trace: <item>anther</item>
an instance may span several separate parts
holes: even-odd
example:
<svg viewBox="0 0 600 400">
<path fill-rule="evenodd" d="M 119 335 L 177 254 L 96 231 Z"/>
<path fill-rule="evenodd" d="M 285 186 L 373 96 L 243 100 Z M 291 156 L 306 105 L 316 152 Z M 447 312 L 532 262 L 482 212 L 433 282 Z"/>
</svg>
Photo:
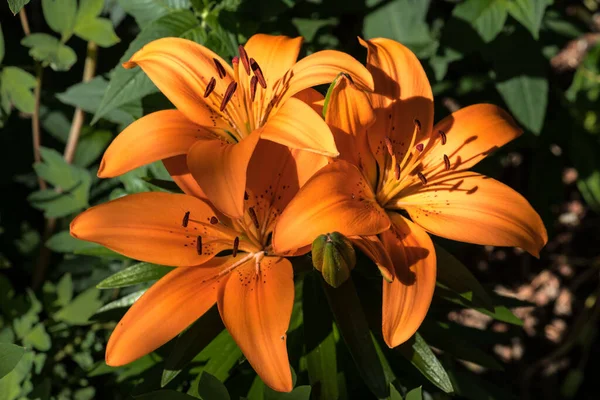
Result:
<svg viewBox="0 0 600 400">
<path fill-rule="evenodd" d="M 264 90 L 267 86 L 267 84 L 260 67 L 256 61 L 252 58 L 250 58 L 250 65 L 254 74 L 258 79 L 258 82 Z"/>
<path fill-rule="evenodd" d="M 447 141 L 447 138 L 446 133 L 441 130 L 439 130 L 438 133 L 440 134 L 441 138 L 442 145 L 445 145 Z"/>
<path fill-rule="evenodd" d="M 421 129 L 421 122 L 417 119 L 415 117 L 414 122 L 416 126 L 417 126 L 420 131 Z"/>
<path fill-rule="evenodd" d="M 218 223 L 219 221 L 217 217 L 216 216 L 212 216 L 210 219 L 210 224 L 214 225 Z"/>
<path fill-rule="evenodd" d="M 233 81 L 229 85 L 226 90 L 220 107 L 220 111 L 223 111 L 226 107 L 228 103 L 231 99 L 237 88 L 237 83 Z"/>
<path fill-rule="evenodd" d="M 236 236 L 233 243 L 233 249 L 232 256 L 234 259 L 237 255 L 239 244 L 239 237 Z"/>
<path fill-rule="evenodd" d="M 184 215 L 182 222 L 182 225 L 184 228 L 188 226 L 189 219 L 190 215 L 190 211 L 187 211 Z"/>
<path fill-rule="evenodd" d="M 427 180 L 425 176 L 425 175 L 420 172 L 417 173 L 419 174 L 417 174 L 423 185 L 426 185 L 427 184 Z"/>
<path fill-rule="evenodd" d="M 244 200 L 248 200 L 249 198 L 249 196 L 247 192 L 244 192 Z"/>
<path fill-rule="evenodd" d="M 444 160 L 445 168 L 447 171 L 450 170 L 451 164 L 448 156 L 444 154 L 443 156 Z"/>
<path fill-rule="evenodd" d="M 250 75 L 250 66 L 248 56 L 243 46 L 239 45 L 238 49 L 241 61 L 247 74 Z"/>
<path fill-rule="evenodd" d="M 259 229 L 259 224 L 257 216 L 253 207 L 249 207 L 248 212 L 251 219 L 256 229 Z"/>
<path fill-rule="evenodd" d="M 396 163 L 395 166 L 395 179 L 398 180 L 400 179 L 400 167 L 398 163 Z"/>
<path fill-rule="evenodd" d="M 251 101 L 254 101 L 256 93 L 257 83 L 258 83 L 258 79 L 256 76 L 252 76 L 250 83 L 250 87 Z"/>
<path fill-rule="evenodd" d="M 393 156 L 394 154 L 394 153 L 391 141 L 389 138 L 390 137 L 385 136 L 384 138 L 387 150 L 390 156 Z"/>
<path fill-rule="evenodd" d="M 424 148 L 424 144 L 422 143 L 420 143 L 416 145 L 416 149 L 420 152 L 422 152 Z"/>
<path fill-rule="evenodd" d="M 222 64 L 215 58 L 213 58 L 214 63 L 218 72 L 219 78 L 223 79 L 226 75 L 226 72 Z"/>
<path fill-rule="evenodd" d="M 201 236 L 197 236 L 196 245 L 196 250 L 198 255 L 202 255 L 202 238 Z"/>
<path fill-rule="evenodd" d="M 234 56 L 232 59 L 232 64 L 239 64 L 239 58 L 238 56 Z"/>
<path fill-rule="evenodd" d="M 204 98 L 207 98 L 213 91 L 216 85 L 216 79 L 213 77 L 212 77 L 207 86 L 204 94 Z"/>
</svg>

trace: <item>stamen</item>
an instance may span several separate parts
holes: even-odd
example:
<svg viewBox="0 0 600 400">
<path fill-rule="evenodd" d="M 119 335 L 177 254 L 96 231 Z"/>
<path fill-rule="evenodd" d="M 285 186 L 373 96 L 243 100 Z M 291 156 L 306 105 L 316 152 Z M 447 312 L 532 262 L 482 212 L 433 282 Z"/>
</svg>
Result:
<svg viewBox="0 0 600 400">
<path fill-rule="evenodd" d="M 213 77 L 212 77 L 207 86 L 204 94 L 204 98 L 207 98 L 213 91 L 216 85 L 216 79 Z"/>
<path fill-rule="evenodd" d="M 241 61 L 247 74 L 250 75 L 250 66 L 248 56 L 243 46 L 239 45 L 238 49 Z"/>
<path fill-rule="evenodd" d="M 184 228 L 188 226 L 190 214 L 190 211 L 187 211 L 184 215 L 182 222 L 182 225 Z"/>
<path fill-rule="evenodd" d="M 202 238 L 201 236 L 197 236 L 196 247 L 197 253 L 198 255 L 202 255 Z"/>
<path fill-rule="evenodd" d="M 390 156 L 393 156 L 394 154 L 393 147 L 391 141 L 388 136 L 385 136 L 384 138 L 387 149 L 388 152 Z"/>
<path fill-rule="evenodd" d="M 253 207 L 249 207 L 248 212 L 251 219 L 256 229 L 259 229 L 259 224 L 257 216 Z"/>
<path fill-rule="evenodd" d="M 232 59 L 232 64 L 239 64 L 239 58 L 238 56 L 234 56 Z"/>
<path fill-rule="evenodd" d="M 231 99 L 237 88 L 237 83 L 232 81 L 227 88 L 223 97 L 223 99 L 220 107 L 220 111 L 223 111 L 226 107 L 228 103 Z"/>
<path fill-rule="evenodd" d="M 417 143 L 416 149 L 420 152 L 422 152 L 424 148 L 424 144 L 423 143 L 419 143 L 418 145 Z"/>
<path fill-rule="evenodd" d="M 440 134 L 441 138 L 442 145 L 445 145 L 447 141 L 447 138 L 446 133 L 440 130 L 437 132 Z"/>
<path fill-rule="evenodd" d="M 400 179 L 400 167 L 398 163 L 396 163 L 395 166 L 395 179 L 398 180 Z"/>
<path fill-rule="evenodd" d="M 425 176 L 425 175 L 420 172 L 417 173 L 419 174 L 417 174 L 423 185 L 426 185 L 427 184 L 427 180 Z"/>
<path fill-rule="evenodd" d="M 223 79 L 226 75 L 226 72 L 222 64 L 215 58 L 213 58 L 213 60 L 214 62 L 219 75 L 219 78 Z"/>
<path fill-rule="evenodd" d="M 255 75 L 258 79 L 258 81 L 263 89 L 267 88 L 267 84 L 260 67 L 256 61 L 252 58 L 250 58 L 250 65 Z"/>
<path fill-rule="evenodd" d="M 234 259 L 237 255 L 239 244 L 239 237 L 236 236 L 233 243 L 233 251 L 232 256 Z"/>
<path fill-rule="evenodd" d="M 244 195 L 244 200 L 248 200 L 249 198 L 249 196 L 247 192 L 245 192 Z"/>
<path fill-rule="evenodd" d="M 252 76 L 250 83 L 250 87 L 251 101 L 254 101 L 256 93 L 257 83 L 258 83 L 258 79 L 256 76 Z"/>
<path fill-rule="evenodd" d="M 217 217 L 216 216 L 212 216 L 210 219 L 210 224 L 214 225 L 218 223 L 219 222 Z"/>
<path fill-rule="evenodd" d="M 443 156 L 444 160 L 445 168 L 447 171 L 450 170 L 451 164 L 448 156 L 444 154 Z"/>
<path fill-rule="evenodd" d="M 421 129 L 421 122 L 417 119 L 415 117 L 414 122 L 416 126 L 417 126 L 420 131 Z"/>
</svg>

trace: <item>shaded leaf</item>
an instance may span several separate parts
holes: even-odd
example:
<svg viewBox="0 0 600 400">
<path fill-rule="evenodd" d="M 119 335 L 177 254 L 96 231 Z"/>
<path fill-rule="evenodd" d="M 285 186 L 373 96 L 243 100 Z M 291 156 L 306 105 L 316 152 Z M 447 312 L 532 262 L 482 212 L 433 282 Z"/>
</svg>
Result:
<svg viewBox="0 0 600 400">
<path fill-rule="evenodd" d="M 56 287 L 57 298 L 56 303 L 59 306 L 65 306 L 72 300 L 73 294 L 73 284 L 71 274 L 67 273 L 60 279 Z"/>
<path fill-rule="evenodd" d="M 506 6 L 509 14 L 529 30 L 535 39 L 538 39 L 539 35 L 539 31 L 546 7 L 552 3 L 552 0 L 513 0 L 508 2 Z"/>
<path fill-rule="evenodd" d="M 501 31 L 504 26 L 507 16 L 506 0 L 466 0 L 455 7 L 452 12 L 453 16 L 463 20 L 471 25 L 479 34 L 483 41 L 487 43 L 493 40 Z"/>
<path fill-rule="evenodd" d="M 8 4 L 10 9 L 14 16 L 15 15 L 16 15 L 24 6 L 30 2 L 30 0 L 8 0 Z"/>
<path fill-rule="evenodd" d="M 62 35 L 63 41 L 66 41 L 71 34 L 75 25 L 75 19 L 77 11 L 77 0 L 42 0 L 42 8 L 45 20 L 53 31 Z"/>
<path fill-rule="evenodd" d="M 133 16 L 140 28 L 144 28 L 145 26 L 163 16 L 176 11 L 188 9 L 190 8 L 190 4 L 189 0 L 118 0 L 119 3 L 127 13 Z"/>
<path fill-rule="evenodd" d="M 75 34 L 86 41 L 92 41 L 96 43 L 101 47 L 109 47 L 119 42 L 120 40 L 114 31 L 113 26 L 110 20 L 103 18 L 94 18 L 90 19 L 78 20 L 74 30 Z"/>
<path fill-rule="evenodd" d="M 46 351 L 50 350 L 51 346 L 51 339 L 44 326 L 42 323 L 38 323 L 24 336 L 23 340 L 23 344 L 28 347 L 30 346 L 40 351 Z"/>
<path fill-rule="evenodd" d="M 133 397 L 136 399 L 145 400 L 194 400 L 195 398 L 186 394 L 179 392 L 171 390 L 161 390 Z"/>
<path fill-rule="evenodd" d="M 143 289 L 127 295 L 119 299 L 113 301 L 97 309 L 96 314 L 102 313 L 107 311 L 115 309 L 128 307 L 135 303 L 145 292 L 148 289 Z"/>
<path fill-rule="evenodd" d="M 229 394 L 225 385 L 212 375 L 206 372 L 202 372 L 200 379 L 198 383 L 198 393 L 201 399 L 206 400 L 230 400 Z"/>
<path fill-rule="evenodd" d="M 82 167 L 88 167 L 95 161 L 99 159 L 113 137 L 112 132 L 105 130 L 98 130 L 85 134 L 79 141 L 73 160 L 73 164 Z"/>
<path fill-rule="evenodd" d="M 55 234 L 46 242 L 46 246 L 50 249 L 55 252 L 61 253 L 65 253 L 74 252 L 81 249 L 93 248 L 94 247 L 100 247 L 97 244 L 80 240 L 75 238 L 70 235 L 69 231 L 64 231 Z"/>
<path fill-rule="evenodd" d="M 1 23 L 0 25 L 0 64 L 1 64 L 4 58 L 5 52 L 5 45 L 3 33 Z"/>
<path fill-rule="evenodd" d="M 45 66 L 49 65 L 54 71 L 65 71 L 70 69 L 77 59 L 76 53 L 69 47 L 62 43 L 56 38 L 47 34 L 41 33 L 34 33 L 22 39 L 21 44 L 29 48 L 30 48 L 29 54 L 36 60 L 41 62 Z"/>
<path fill-rule="evenodd" d="M 35 88 L 36 84 L 36 78 L 27 72 L 17 67 L 8 66 L 2 69 L 0 76 L 0 95 L 2 98 L 3 108 L 6 113 L 10 113 L 10 105 L 14 105 L 19 111 L 30 114 L 33 113 L 35 105 L 35 99 L 31 90 Z"/>
<path fill-rule="evenodd" d="M 100 289 L 107 289 L 131 286 L 137 284 L 157 280 L 173 270 L 173 268 L 142 262 L 141 262 L 116 273 L 97 284 L 96 287 Z"/>
<path fill-rule="evenodd" d="M 72 325 L 84 325 L 88 324 L 90 319 L 102 305 L 102 303 L 99 299 L 99 290 L 95 288 L 90 288 L 80 294 L 70 303 L 54 314 L 54 319 L 65 322 Z"/>
<path fill-rule="evenodd" d="M 0 343 L 0 379 L 1 379 L 14 369 L 21 359 L 25 353 L 25 348 L 13 344 L 7 343 Z"/>
</svg>

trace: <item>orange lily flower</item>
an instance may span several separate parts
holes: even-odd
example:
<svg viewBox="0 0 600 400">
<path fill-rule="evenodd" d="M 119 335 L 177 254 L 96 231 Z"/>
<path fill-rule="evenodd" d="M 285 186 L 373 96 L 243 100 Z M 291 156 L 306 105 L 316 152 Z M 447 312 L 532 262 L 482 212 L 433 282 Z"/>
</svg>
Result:
<svg viewBox="0 0 600 400">
<path fill-rule="evenodd" d="M 251 159 L 244 204 L 244 215 L 237 219 L 231 219 L 214 210 L 210 204 L 197 197 L 202 192 L 187 170 L 185 155 L 169 159 L 168 166 L 185 194 L 154 192 L 129 195 L 91 208 L 75 218 L 71 224 L 71 234 L 77 238 L 97 243 L 132 258 L 158 264 L 178 267 L 155 283 L 129 310 L 114 330 L 107 345 L 106 364 L 113 366 L 121 366 L 151 352 L 173 338 L 200 317 L 216 303 L 224 324 L 252 366 L 267 385 L 278 391 L 291 391 L 292 377 L 286 349 L 286 334 L 291 316 L 294 297 L 293 271 L 291 262 L 273 251 L 270 244 L 271 233 L 278 216 L 298 190 L 313 173 L 327 164 L 327 157 L 313 153 L 290 149 L 270 141 L 260 140 Z M 218 255 L 227 250 L 230 255 Z"/>
<path fill-rule="evenodd" d="M 292 148 L 305 150 L 329 156 L 337 156 L 338 152 L 330 131 L 320 116 L 310 107 L 293 96 L 306 88 L 331 82 L 339 72 L 349 73 L 361 88 L 373 89 L 373 80 L 367 69 L 352 57 L 338 51 L 326 50 L 314 53 L 296 62 L 303 39 L 258 34 L 251 37 L 245 46 L 239 46 L 239 57 L 234 58 L 231 66 L 215 53 L 203 46 L 189 40 L 174 38 L 158 39 L 146 45 L 124 64 L 125 68 L 140 67 L 175 106 L 178 110 L 164 110 L 147 115 L 130 125 L 114 140 L 105 153 L 98 172 L 98 177 L 115 177 L 147 163 L 185 154 L 190 171 L 212 203 L 230 217 L 239 218 L 244 214 L 243 200 L 246 183 L 248 164 L 260 137 Z"/>
<path fill-rule="evenodd" d="M 433 126 L 433 95 L 426 75 L 416 56 L 402 45 L 386 38 L 360 42 L 368 49 L 368 68 L 375 79 L 375 92 L 368 95 L 342 75 L 333 88 L 325 118 L 334 134 L 341 157 L 314 175 L 287 207 L 275 227 L 273 247 L 280 254 L 308 245 L 320 234 L 337 231 L 347 236 L 377 264 L 383 276 L 382 332 L 387 345 L 394 347 L 408 340 L 422 323 L 432 300 L 436 278 L 436 257 L 434 247 L 428 233 L 463 242 L 499 246 L 519 246 L 536 257 L 547 241 L 547 233 L 539 216 L 521 195 L 498 181 L 468 170 L 492 151 L 519 136 L 523 132 L 505 111 L 493 105 L 479 104 L 461 109 Z"/>
</svg>

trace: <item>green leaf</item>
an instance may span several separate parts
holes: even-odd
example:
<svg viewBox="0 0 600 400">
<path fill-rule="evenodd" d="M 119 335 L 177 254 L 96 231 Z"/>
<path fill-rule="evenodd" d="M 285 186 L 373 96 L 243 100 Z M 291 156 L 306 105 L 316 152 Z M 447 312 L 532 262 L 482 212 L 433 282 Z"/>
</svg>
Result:
<svg viewBox="0 0 600 400">
<path fill-rule="evenodd" d="M 2 63 L 5 53 L 5 45 L 2 28 L 1 23 L 0 26 L 0 64 Z"/>
<path fill-rule="evenodd" d="M 183 393 L 171 390 L 161 390 L 133 397 L 136 399 L 143 400 L 197 400 L 196 398 Z"/>
<path fill-rule="evenodd" d="M 113 137 L 112 132 L 105 130 L 96 130 L 91 133 L 85 134 L 80 140 L 77 147 L 73 161 L 73 164 L 82 167 L 89 167 L 94 161 L 98 160 L 112 139 Z"/>
<path fill-rule="evenodd" d="M 84 21 L 93 19 L 99 15 L 102 11 L 104 4 L 104 0 L 79 0 L 79 8 L 77 14 L 76 21 Z"/>
<path fill-rule="evenodd" d="M 125 287 L 160 279 L 169 272 L 173 270 L 173 268 L 142 262 L 129 267 L 103 280 L 102 282 L 98 283 L 96 287 L 100 289 L 107 289 Z"/>
<path fill-rule="evenodd" d="M 446 393 L 453 393 L 453 387 L 447 372 L 425 341 L 418 332 L 410 340 L 396 348 L 403 356 L 407 359 L 431 382 Z"/>
<path fill-rule="evenodd" d="M 483 41 L 487 43 L 493 40 L 501 31 L 504 26 L 507 16 L 506 0 L 466 0 L 455 7 L 452 12 L 453 16 L 463 20 L 471 25 L 479 34 Z"/>
<path fill-rule="evenodd" d="M 518 21 L 531 32 L 536 41 L 539 37 L 539 31 L 546 7 L 552 4 L 553 0 L 512 0 L 507 2 L 506 6 L 509 14 Z"/>
<path fill-rule="evenodd" d="M 201 375 L 198 384 L 198 393 L 201 399 L 206 400 L 230 400 L 229 394 L 225 385 L 212 375 L 204 371 Z"/>
<path fill-rule="evenodd" d="M 133 304 L 145 293 L 147 289 L 143 289 L 133 293 L 131 293 L 119 299 L 113 301 L 105 305 L 98 309 L 97 308 L 96 315 L 113 309 L 130 307 Z"/>
<path fill-rule="evenodd" d="M 150 23 L 170 13 L 191 8 L 189 0 L 118 0 L 119 5 L 129 14 L 133 16 L 140 28 L 143 28 Z"/>
<path fill-rule="evenodd" d="M 70 69 L 77 59 L 76 53 L 69 47 L 62 43 L 56 38 L 47 34 L 41 33 L 34 33 L 22 39 L 21 44 L 29 48 L 30 48 L 29 54 L 36 60 L 41 62 L 45 66 L 49 65 L 54 71 L 65 71 Z"/>
<path fill-rule="evenodd" d="M 265 386 L 265 393 L 264 400 L 309 400 L 311 397 L 311 386 L 304 385 L 294 388 L 291 392 L 287 393 L 277 392 Z"/>
<path fill-rule="evenodd" d="M 72 300 L 73 296 L 73 284 L 72 279 L 70 273 L 66 273 L 59 281 L 56 288 L 57 293 L 57 297 L 56 304 L 62 307 L 66 306 Z"/>
<path fill-rule="evenodd" d="M 13 14 L 14 15 L 15 15 L 27 4 L 28 4 L 30 0 L 8 0 L 8 4 L 10 9 Z"/>
<path fill-rule="evenodd" d="M 23 344 L 28 347 L 30 346 L 40 351 L 46 351 L 50 350 L 51 346 L 51 340 L 50 336 L 46 331 L 44 326 L 42 323 L 38 323 L 27 333 L 23 339 Z"/>
<path fill-rule="evenodd" d="M 409 392 L 407 393 L 406 398 L 405 400 L 421 400 L 423 399 L 422 394 L 422 388 L 420 387 L 413 389 Z"/>
<path fill-rule="evenodd" d="M 516 76 L 502 82 L 497 82 L 496 87 L 514 116 L 535 134 L 539 134 L 542 128 L 545 116 L 548 97 L 548 80 L 544 77 L 538 77 L 522 75 Z"/>
<path fill-rule="evenodd" d="M 75 19 L 77 11 L 77 0 L 42 0 L 42 7 L 45 20 L 53 31 L 62 35 L 63 43 L 67 40 L 72 33 L 75 23 Z"/>
<path fill-rule="evenodd" d="M 10 66 L 2 69 L 0 76 L 0 95 L 4 103 L 5 101 L 15 106 L 19 111 L 30 114 L 33 113 L 35 105 L 35 99 L 31 90 L 35 88 L 36 84 L 36 78 L 27 72 L 17 67 Z M 8 115 L 10 108 L 4 110 Z"/>
<path fill-rule="evenodd" d="M 0 379 L 1 379 L 13 370 L 19 362 L 25 353 L 25 348 L 13 344 L 7 343 L 0 343 Z"/>
<path fill-rule="evenodd" d="M 80 294 L 70 303 L 54 314 L 54 319 L 65 322 L 71 325 L 86 325 L 90 323 L 89 320 L 103 304 L 99 299 L 99 290 L 95 288 L 90 288 Z"/>
<path fill-rule="evenodd" d="M 92 41 L 96 43 L 101 47 L 109 47 L 121 41 L 120 40 L 114 31 L 113 26 L 110 20 L 103 18 L 94 18 L 92 19 L 78 20 L 74 30 L 75 34 L 86 41 Z"/>
<path fill-rule="evenodd" d="M 46 242 L 46 246 L 50 249 L 55 252 L 62 253 L 67 253 L 74 252 L 81 249 L 85 249 L 89 248 L 100 247 L 100 246 L 94 243 L 83 241 L 75 238 L 71 236 L 69 231 L 64 231 L 58 233 L 54 235 Z"/>
<path fill-rule="evenodd" d="M 204 32 L 193 13 L 187 11 L 178 11 L 166 15 L 147 25 L 133 41 L 120 61 L 118 66 L 114 72 L 100 106 L 93 119 L 92 124 L 112 110 L 132 101 L 158 91 L 155 86 L 140 68 L 128 69 L 123 68 L 119 65 L 129 60 L 133 54 L 146 44 L 156 39 L 168 36 L 174 37 L 193 38 Z"/>
<path fill-rule="evenodd" d="M 436 244 L 435 247 L 438 268 L 437 271 L 437 282 L 444 287 L 453 291 L 466 300 L 477 306 L 493 311 L 494 309 L 491 298 L 472 273 L 457 259 L 443 248 Z"/>
</svg>

